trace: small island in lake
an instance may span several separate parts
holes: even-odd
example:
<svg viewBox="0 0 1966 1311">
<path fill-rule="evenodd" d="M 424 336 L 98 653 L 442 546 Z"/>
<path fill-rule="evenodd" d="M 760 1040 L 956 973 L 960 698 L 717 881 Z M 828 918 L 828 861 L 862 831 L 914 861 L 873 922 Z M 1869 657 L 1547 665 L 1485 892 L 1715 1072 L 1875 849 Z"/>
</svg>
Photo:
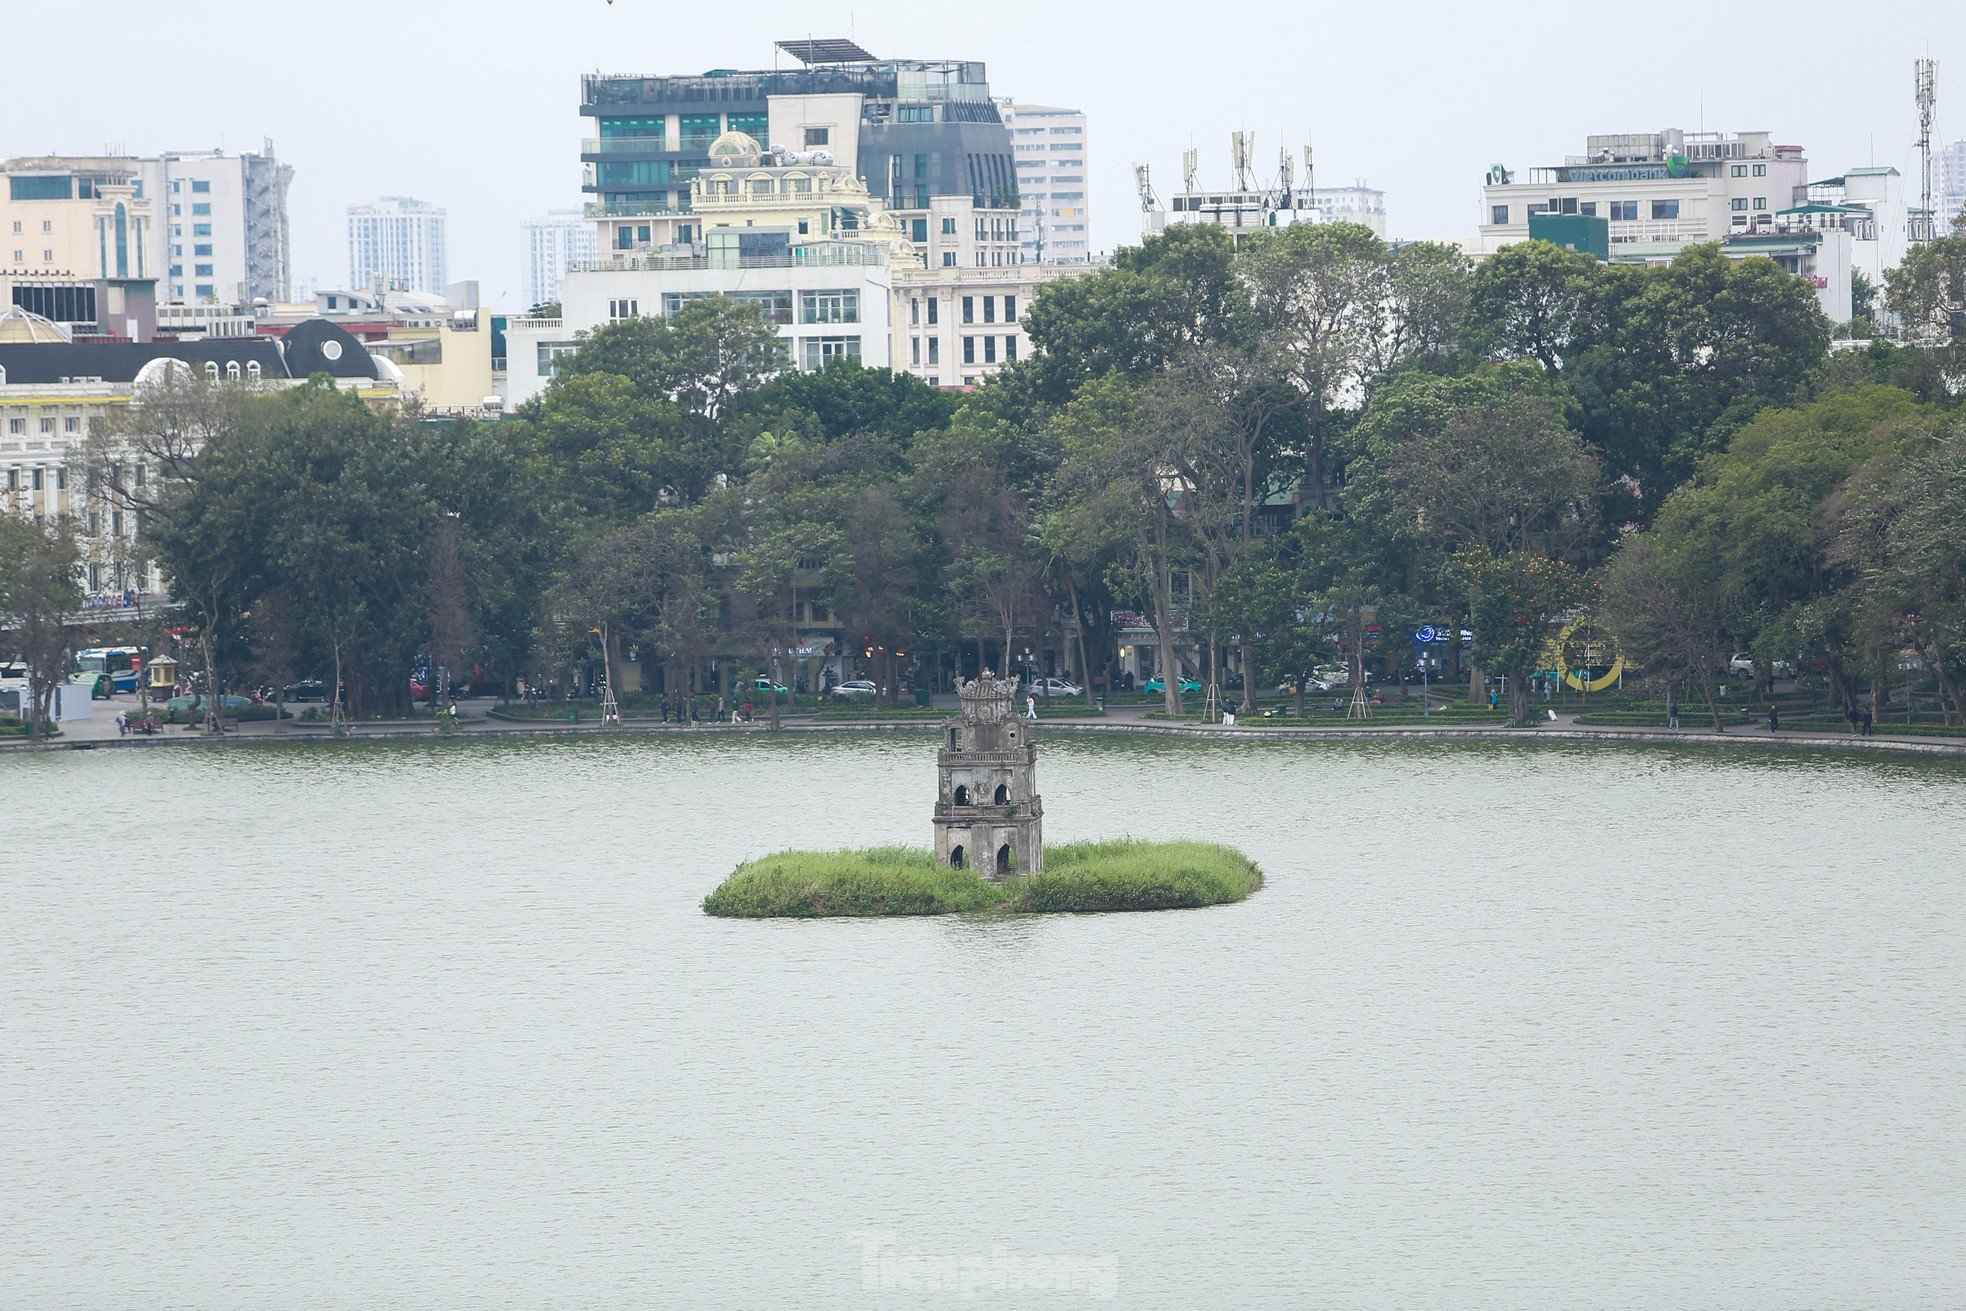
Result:
<svg viewBox="0 0 1966 1311">
<path fill-rule="evenodd" d="M 1035 784 L 1036 748 L 1029 721 L 1019 721 L 1013 707 L 1014 685 L 985 672 L 980 679 L 958 684 L 961 712 L 942 726 L 933 850 L 893 847 L 854 851 L 777 853 L 742 865 L 703 902 L 711 915 L 745 918 L 932 915 L 975 911 L 1074 912 L 1179 909 L 1241 901 L 1261 886 L 1261 872 L 1244 854 L 1224 846 L 1194 841 L 1154 842 L 1133 839 L 1065 844 L 1046 850 L 1042 837 L 1042 803 Z"/>
</svg>

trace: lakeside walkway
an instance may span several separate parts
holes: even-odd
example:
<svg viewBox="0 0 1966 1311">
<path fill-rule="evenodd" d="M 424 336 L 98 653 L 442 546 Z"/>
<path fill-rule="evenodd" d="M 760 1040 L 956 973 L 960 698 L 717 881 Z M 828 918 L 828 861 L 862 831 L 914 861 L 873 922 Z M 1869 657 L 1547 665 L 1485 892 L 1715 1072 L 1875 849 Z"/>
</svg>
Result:
<svg viewBox="0 0 1966 1311">
<path fill-rule="evenodd" d="M 1229 726 L 1147 718 L 1151 705 L 1110 708 L 1103 716 L 1043 718 L 1039 722 L 1045 733 L 1115 734 L 1225 741 L 1456 739 L 1507 741 L 1615 741 L 1667 744 L 1788 746 L 1966 756 L 1966 737 L 1893 734 L 1880 722 L 1871 737 L 1809 729 L 1772 733 L 1763 725 L 1732 727 L 1718 734 L 1709 726 L 1679 728 L 1577 725 L 1571 713 L 1523 727 L 1437 724 L 1427 722 L 1272 725 L 1255 718 Z M 453 734 L 440 735 L 431 720 L 354 722 L 340 739 L 324 724 L 250 722 L 217 737 L 179 725 L 162 727 L 154 736 L 118 736 L 116 712 L 135 708 L 120 698 L 97 706 L 93 719 L 65 726 L 62 736 L 50 742 L 0 741 L 0 752 L 221 746 L 230 744 L 323 743 L 452 737 L 563 738 L 581 737 L 746 735 L 772 733 L 767 718 L 740 724 L 666 724 L 659 720 L 629 718 L 614 727 L 585 716 L 579 724 L 560 718 L 534 720 L 490 716 L 498 704 L 490 700 L 462 703 L 465 713 Z M 941 721 L 929 716 L 825 720 L 806 714 L 783 717 L 780 733 L 935 732 Z"/>
</svg>

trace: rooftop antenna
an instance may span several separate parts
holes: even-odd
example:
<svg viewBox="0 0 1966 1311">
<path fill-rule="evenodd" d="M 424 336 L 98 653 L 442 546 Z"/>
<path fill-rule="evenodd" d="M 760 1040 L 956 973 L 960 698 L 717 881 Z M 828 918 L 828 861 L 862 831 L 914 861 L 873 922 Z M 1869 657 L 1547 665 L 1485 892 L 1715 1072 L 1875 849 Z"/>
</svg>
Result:
<svg viewBox="0 0 1966 1311">
<path fill-rule="evenodd" d="M 1294 208 L 1293 171 L 1293 160 L 1288 148 L 1284 147 L 1279 150 L 1279 172 L 1280 194 L 1279 208 L 1288 210 Z"/>
<path fill-rule="evenodd" d="M 1198 149 L 1190 148 L 1183 153 L 1184 194 L 1192 194 L 1195 189 L 1195 185 L 1198 175 Z"/>
<path fill-rule="evenodd" d="M 1136 186 L 1140 198 L 1142 212 L 1152 212 L 1160 207 L 1150 180 L 1149 165 L 1137 163 L 1134 167 Z"/>
<path fill-rule="evenodd" d="M 1935 210 L 1932 140 L 1935 112 L 1936 93 L 1935 86 L 1936 62 L 1927 56 L 1915 60 L 1915 94 L 1920 123 L 1920 134 L 1916 143 L 1920 154 L 1921 186 L 1921 205 L 1910 217 L 1908 237 L 1912 243 L 1931 242 L 1935 236 L 1934 214 Z"/>
<path fill-rule="evenodd" d="M 1232 165 L 1236 180 L 1236 186 L 1239 191 L 1248 191 L 1252 189 L 1250 174 L 1251 155 L 1254 143 L 1254 132 L 1237 131 L 1232 133 Z"/>
<path fill-rule="evenodd" d="M 1307 143 L 1303 148 L 1306 190 L 1315 204 L 1315 185 L 1314 152 L 1313 146 Z"/>
</svg>

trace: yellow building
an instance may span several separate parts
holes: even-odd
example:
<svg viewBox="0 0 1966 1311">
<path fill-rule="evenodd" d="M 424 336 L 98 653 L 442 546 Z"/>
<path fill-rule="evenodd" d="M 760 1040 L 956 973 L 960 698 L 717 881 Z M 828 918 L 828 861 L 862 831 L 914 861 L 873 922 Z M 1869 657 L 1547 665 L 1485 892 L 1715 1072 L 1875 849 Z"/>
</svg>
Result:
<svg viewBox="0 0 1966 1311">
<path fill-rule="evenodd" d="M 404 397 L 419 397 L 426 413 L 437 416 L 480 417 L 497 410 L 494 377 L 492 359 L 492 335 L 489 310 L 481 309 L 458 311 L 390 329 L 385 340 L 368 342 L 370 354 L 396 368 Z"/>
<path fill-rule="evenodd" d="M 120 158 L 51 156 L 12 159 L 0 165 L 0 305 L 19 306 L 78 332 L 146 341 L 154 331 L 157 270 L 147 266 L 153 214 L 151 199 L 142 195 L 135 161 Z"/>
</svg>

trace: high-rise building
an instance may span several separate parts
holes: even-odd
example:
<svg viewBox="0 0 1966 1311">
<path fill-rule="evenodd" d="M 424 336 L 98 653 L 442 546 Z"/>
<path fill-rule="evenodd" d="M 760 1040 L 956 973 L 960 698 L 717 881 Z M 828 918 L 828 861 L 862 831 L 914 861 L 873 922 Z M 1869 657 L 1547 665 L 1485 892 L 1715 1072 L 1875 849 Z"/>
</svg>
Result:
<svg viewBox="0 0 1966 1311">
<path fill-rule="evenodd" d="M 1939 232 L 1943 235 L 1966 232 L 1966 224 L 1960 223 L 1962 210 L 1966 210 L 1966 139 L 1946 145 L 1934 155 L 1934 188 Z"/>
<path fill-rule="evenodd" d="M 597 134 L 583 143 L 589 216 L 597 222 L 602 248 L 615 253 L 700 245 L 704 227 L 693 214 L 690 184 L 704 169 L 710 145 L 727 132 L 741 132 L 768 149 L 782 149 L 818 166 L 844 168 L 863 181 L 871 198 L 897 217 L 926 260 L 952 268 L 959 254 L 944 240 L 974 216 L 984 218 L 988 244 L 967 253 L 988 268 L 1019 260 L 1017 179 L 1008 134 L 989 91 L 983 64 L 975 61 L 879 59 L 847 39 L 780 41 L 777 46 L 802 67 L 752 71 L 718 70 L 698 76 L 585 75 L 581 113 L 595 120 Z M 959 199 L 966 213 L 931 212 L 931 201 Z"/>
<path fill-rule="evenodd" d="M 1091 259 L 1086 115 L 1082 111 L 1042 105 L 1022 104 L 1000 97 L 997 103 L 1011 137 L 1021 209 L 1020 242 L 1023 263 L 1086 264 Z"/>
<path fill-rule="evenodd" d="M 75 333 L 148 340 L 155 327 L 157 273 L 147 255 L 155 211 L 140 182 L 136 162 L 128 158 L 51 156 L 11 159 L 0 165 L 0 312 L 14 306 L 54 322 Z"/>
<path fill-rule="evenodd" d="M 592 261 L 598 256 L 598 237 L 593 223 L 585 218 L 579 210 L 551 211 L 544 217 L 525 221 L 521 226 L 526 258 L 528 306 L 537 307 L 558 301 L 560 278 L 576 263 Z"/>
<path fill-rule="evenodd" d="M 257 300 L 281 302 L 291 297 L 291 236 L 287 196 L 295 170 L 278 160 L 270 138 L 259 152 L 171 152 L 135 160 L 144 192 L 156 207 L 158 219 L 150 230 L 150 259 L 159 276 L 159 300 L 165 303 L 247 305 Z"/>
<path fill-rule="evenodd" d="M 382 290 L 420 291 L 443 296 L 447 282 L 446 211 L 423 201 L 401 196 L 384 196 L 377 203 L 352 205 L 347 210 L 348 226 L 350 287 L 367 290 L 380 282 Z"/>
</svg>

